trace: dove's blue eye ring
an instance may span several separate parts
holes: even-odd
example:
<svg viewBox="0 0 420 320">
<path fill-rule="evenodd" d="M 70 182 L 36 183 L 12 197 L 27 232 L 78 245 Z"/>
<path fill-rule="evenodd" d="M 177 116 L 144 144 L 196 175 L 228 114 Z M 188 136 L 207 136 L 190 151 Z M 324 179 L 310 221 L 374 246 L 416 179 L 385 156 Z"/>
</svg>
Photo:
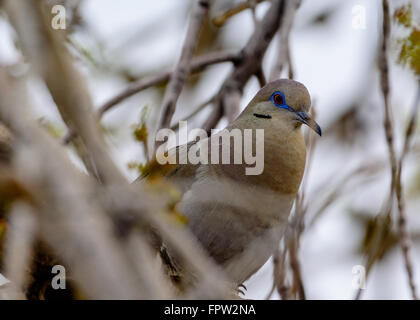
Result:
<svg viewBox="0 0 420 320">
<path fill-rule="evenodd" d="M 280 91 L 276 91 L 271 95 L 270 99 L 276 107 L 292 110 L 286 103 L 286 100 L 284 94 Z"/>
</svg>

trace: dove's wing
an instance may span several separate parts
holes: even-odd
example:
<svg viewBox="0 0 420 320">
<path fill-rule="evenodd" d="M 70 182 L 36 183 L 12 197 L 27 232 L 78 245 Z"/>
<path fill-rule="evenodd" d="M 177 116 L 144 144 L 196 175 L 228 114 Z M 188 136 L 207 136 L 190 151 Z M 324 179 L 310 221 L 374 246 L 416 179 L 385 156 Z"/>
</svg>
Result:
<svg viewBox="0 0 420 320">
<path fill-rule="evenodd" d="M 173 148 L 168 151 L 168 159 L 175 159 L 175 164 L 169 164 L 162 165 L 155 159 L 150 162 L 142 174 L 134 181 L 136 182 L 156 176 L 164 176 L 178 187 L 182 193 L 186 192 L 192 185 L 196 171 L 199 165 L 194 165 L 187 162 L 187 152 L 197 141 L 191 141 L 189 143 L 179 146 Z"/>
<path fill-rule="evenodd" d="M 171 171 L 166 174 L 166 177 L 172 182 L 184 193 L 191 188 L 192 183 L 193 184 L 195 176 L 197 170 L 200 165 L 198 164 L 195 165 L 190 163 L 187 158 L 187 154 L 190 149 L 197 141 L 192 141 L 188 143 L 181 146 L 177 146 L 169 151 L 177 155 L 178 160 L 176 164 Z"/>
</svg>

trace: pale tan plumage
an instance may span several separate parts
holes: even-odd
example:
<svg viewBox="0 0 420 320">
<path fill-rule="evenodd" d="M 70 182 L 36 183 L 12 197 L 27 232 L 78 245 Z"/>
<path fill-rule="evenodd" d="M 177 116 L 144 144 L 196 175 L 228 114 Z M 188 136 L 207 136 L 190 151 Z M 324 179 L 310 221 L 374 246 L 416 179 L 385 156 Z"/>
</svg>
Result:
<svg viewBox="0 0 420 320">
<path fill-rule="evenodd" d="M 305 114 L 310 108 L 310 96 L 305 87 L 296 81 L 281 79 L 268 84 L 259 91 L 249 104 L 228 129 L 264 129 L 264 171 L 259 175 L 245 175 L 245 164 L 175 165 L 167 175 L 171 180 L 180 186 L 185 193 L 177 208 L 188 218 L 188 226 L 209 254 L 225 271 L 234 284 L 241 284 L 260 268 L 268 259 L 274 251 L 286 226 L 288 217 L 304 173 L 306 153 L 306 149 L 302 133 L 300 129 L 302 122 L 306 122 L 309 126 L 320 133 L 319 126 Z M 287 105 L 294 109 L 293 111 L 277 107 L 269 98 L 277 91 L 281 91 L 284 95 Z M 218 135 L 208 138 L 214 140 Z"/>
</svg>

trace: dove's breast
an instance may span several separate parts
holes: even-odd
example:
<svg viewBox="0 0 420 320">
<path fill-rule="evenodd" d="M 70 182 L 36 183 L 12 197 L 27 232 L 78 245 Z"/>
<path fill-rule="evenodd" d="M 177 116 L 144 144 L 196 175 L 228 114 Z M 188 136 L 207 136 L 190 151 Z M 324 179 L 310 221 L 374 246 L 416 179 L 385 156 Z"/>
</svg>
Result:
<svg viewBox="0 0 420 320">
<path fill-rule="evenodd" d="M 200 166 L 197 173 L 196 180 L 179 205 L 179 210 L 184 213 L 188 220 L 188 226 L 193 233 L 212 258 L 223 267 L 230 278 L 238 284 L 244 282 L 266 262 L 277 246 L 286 225 L 288 216 L 295 196 L 281 194 L 256 185 L 242 183 L 229 178 L 222 179 L 214 170 L 218 171 L 220 167 Z"/>
</svg>

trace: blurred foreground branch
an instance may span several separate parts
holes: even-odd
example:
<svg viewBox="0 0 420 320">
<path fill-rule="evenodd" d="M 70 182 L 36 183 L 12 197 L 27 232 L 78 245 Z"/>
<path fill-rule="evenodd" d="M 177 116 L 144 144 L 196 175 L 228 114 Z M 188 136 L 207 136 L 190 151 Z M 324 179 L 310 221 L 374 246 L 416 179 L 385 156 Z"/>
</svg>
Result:
<svg viewBox="0 0 420 320">
<path fill-rule="evenodd" d="M 16 152 L 14 165 L 26 184 L 38 187 L 30 189 L 35 193 L 33 198 L 37 200 L 37 219 L 40 224 L 41 234 L 44 239 L 62 258 L 66 265 L 70 267 L 78 284 L 85 294 L 89 296 L 102 298 L 123 297 L 127 298 L 140 297 L 140 293 L 133 283 L 134 275 L 125 262 L 126 258 L 122 255 L 122 251 L 110 235 L 112 228 L 100 212 L 100 208 L 90 200 L 90 196 L 94 193 L 90 179 L 76 170 L 67 157 L 45 132 L 36 126 L 34 119 L 27 113 L 30 108 L 25 87 L 2 70 L 0 76 L 0 117 L 13 130 L 16 140 L 15 144 Z"/>
<path fill-rule="evenodd" d="M 87 297 L 104 299 L 111 298 L 127 299 L 138 298 L 151 299 L 171 297 L 173 293 L 155 265 L 150 237 L 158 236 L 184 260 L 192 274 L 199 277 L 194 291 L 185 293 L 191 298 L 226 298 L 230 293 L 225 276 L 201 248 L 185 226 L 175 226 L 167 212 L 161 199 L 145 188 L 145 182 L 129 185 L 110 158 L 100 132 L 82 76 L 73 64 L 72 58 L 64 44 L 64 35 L 49 28 L 50 6 L 42 2 L 6 1 L 6 11 L 17 31 L 25 55 L 31 63 L 36 75 L 43 78 L 66 124 L 77 136 L 79 142 L 88 159 L 94 163 L 89 174 L 98 177 L 97 182 L 76 169 L 61 146 L 36 125 L 36 121 L 30 113 L 32 100 L 28 95 L 25 78 L 18 78 L 7 68 L 0 68 L 0 119 L 11 128 L 15 139 L 12 165 L 18 175 L 17 179 L 30 190 L 34 215 L 39 223 L 41 241 L 45 241 L 64 264 L 68 266 L 77 286 Z M 213 57 L 214 62 L 221 57 Z"/>
</svg>

